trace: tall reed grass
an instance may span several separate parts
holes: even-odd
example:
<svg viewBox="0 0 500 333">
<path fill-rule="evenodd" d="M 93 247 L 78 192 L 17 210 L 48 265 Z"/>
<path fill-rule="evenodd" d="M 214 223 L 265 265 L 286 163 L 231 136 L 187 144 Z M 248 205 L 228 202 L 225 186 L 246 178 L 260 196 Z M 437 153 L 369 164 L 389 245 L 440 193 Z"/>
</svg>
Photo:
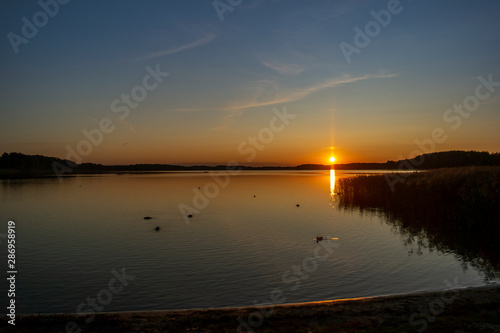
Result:
<svg viewBox="0 0 500 333">
<path fill-rule="evenodd" d="M 382 213 L 390 224 L 396 227 L 405 236 L 408 243 L 422 242 L 423 238 L 430 247 L 445 251 L 450 250 L 469 260 L 487 259 L 496 269 L 500 269 L 500 167 L 462 167 L 460 168 L 448 168 L 408 174 L 391 189 L 385 175 L 358 176 L 340 179 L 337 184 L 340 200 L 339 206 L 344 209 L 377 212 Z"/>
</svg>

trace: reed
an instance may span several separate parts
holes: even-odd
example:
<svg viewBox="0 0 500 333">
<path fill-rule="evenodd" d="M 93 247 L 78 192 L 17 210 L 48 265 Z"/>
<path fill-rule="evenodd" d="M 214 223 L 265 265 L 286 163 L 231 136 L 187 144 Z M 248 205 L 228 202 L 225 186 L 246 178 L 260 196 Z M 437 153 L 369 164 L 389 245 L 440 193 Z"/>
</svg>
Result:
<svg viewBox="0 0 500 333">
<path fill-rule="evenodd" d="M 344 209 L 377 212 L 384 215 L 388 223 L 395 227 L 404 236 L 407 244 L 417 244 L 419 249 L 424 243 L 429 247 L 444 251 L 453 251 L 468 261 L 478 262 L 485 258 L 496 269 L 500 268 L 499 248 L 500 226 L 500 167 L 461 167 L 459 168 L 448 168 L 408 174 L 391 189 L 385 175 L 358 176 L 339 180 L 337 186 L 340 197 L 339 206 Z M 489 265 L 485 262 L 482 266 Z"/>
</svg>

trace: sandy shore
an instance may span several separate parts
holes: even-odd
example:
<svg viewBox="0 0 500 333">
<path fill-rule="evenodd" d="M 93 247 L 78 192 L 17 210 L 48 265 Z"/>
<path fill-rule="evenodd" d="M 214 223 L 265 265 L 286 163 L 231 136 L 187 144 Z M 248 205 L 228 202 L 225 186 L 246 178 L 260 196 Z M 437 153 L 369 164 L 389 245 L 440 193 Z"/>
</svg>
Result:
<svg viewBox="0 0 500 333">
<path fill-rule="evenodd" d="M 256 307 L 134 312 L 101 313 L 94 315 L 61 314 L 18 316 L 15 328 L 7 323 L 8 318 L 4 316 L 1 322 L 2 332 L 191 332 L 372 332 L 451 332 L 455 333 L 478 332 L 500 332 L 500 285 L 493 286 L 448 290 L 400 295 L 306 303 Z"/>
</svg>

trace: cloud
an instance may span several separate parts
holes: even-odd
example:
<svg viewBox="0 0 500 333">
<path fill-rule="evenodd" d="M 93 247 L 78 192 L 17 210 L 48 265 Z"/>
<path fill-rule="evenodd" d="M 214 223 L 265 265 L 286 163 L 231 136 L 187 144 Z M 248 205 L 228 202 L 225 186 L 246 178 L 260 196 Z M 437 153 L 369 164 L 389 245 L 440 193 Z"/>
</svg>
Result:
<svg viewBox="0 0 500 333">
<path fill-rule="evenodd" d="M 251 88 L 253 92 L 253 96 L 244 100 L 236 101 L 224 106 L 216 108 L 180 108 L 167 110 L 174 111 L 186 112 L 195 111 L 225 111 L 221 126 L 212 127 L 213 130 L 223 130 L 227 129 L 235 117 L 242 115 L 243 110 L 252 108 L 292 102 L 300 100 L 318 91 L 343 85 L 362 81 L 370 79 L 383 79 L 397 76 L 397 74 L 368 74 L 366 75 L 354 77 L 347 75 L 318 82 L 304 87 L 286 90 L 282 88 L 273 80 L 269 80 L 259 81 L 256 86 Z"/>
<path fill-rule="evenodd" d="M 273 98 L 262 100 L 259 96 L 253 100 L 233 103 L 223 109 L 229 111 L 246 109 L 277 104 L 297 101 L 302 99 L 315 92 L 329 88 L 340 86 L 351 83 L 353 83 L 369 79 L 383 79 L 397 76 L 397 74 L 368 74 L 363 76 L 353 77 L 349 75 L 345 75 L 341 77 L 327 80 L 304 87 L 290 90 L 274 94 Z"/>
<path fill-rule="evenodd" d="M 176 109 L 170 109 L 167 111 L 180 112 L 184 112 L 201 111 L 209 110 L 211 109 L 201 108 L 178 108 Z"/>
<path fill-rule="evenodd" d="M 36 142 L 12 142 L 9 144 L 14 145 L 36 145 L 66 145 L 71 144 L 73 143 L 69 141 L 67 142 L 38 142 L 34 141 Z"/>
<path fill-rule="evenodd" d="M 275 71 L 279 74 L 286 75 L 295 75 L 299 74 L 304 71 L 304 68 L 296 64 L 281 62 L 276 62 L 269 60 L 267 60 L 261 57 L 257 57 L 261 64 Z"/>
<path fill-rule="evenodd" d="M 131 123 L 125 120 L 120 118 L 121 117 L 114 117 L 115 121 L 116 121 L 128 127 L 130 133 L 135 133 L 135 130 Z"/>
<path fill-rule="evenodd" d="M 206 34 L 205 36 L 190 43 L 175 47 L 166 50 L 155 52 L 145 56 L 136 59 L 137 61 L 142 60 L 148 60 L 154 58 L 162 57 L 168 55 L 173 54 L 189 49 L 201 46 L 209 43 L 218 36 L 211 34 Z"/>
<path fill-rule="evenodd" d="M 241 4 L 241 8 L 256 9 L 261 7 L 265 5 L 273 4 L 274 3 L 279 3 L 283 1 L 281 0 L 254 0 L 252 1 L 245 1 L 245 2 Z"/>
<path fill-rule="evenodd" d="M 227 112 L 223 118 L 222 124 L 218 126 L 212 128 L 212 130 L 214 130 L 218 131 L 227 129 L 231 123 L 233 119 L 234 118 L 242 115 L 242 111 L 238 110 L 231 110 Z"/>
</svg>

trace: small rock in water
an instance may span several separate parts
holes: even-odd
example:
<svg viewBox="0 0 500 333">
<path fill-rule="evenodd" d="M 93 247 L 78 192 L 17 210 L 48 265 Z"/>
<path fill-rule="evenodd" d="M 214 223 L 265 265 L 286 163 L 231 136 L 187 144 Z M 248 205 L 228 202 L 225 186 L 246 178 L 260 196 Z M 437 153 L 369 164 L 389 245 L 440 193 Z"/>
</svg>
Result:
<svg viewBox="0 0 500 333">
<path fill-rule="evenodd" d="M 298 207 L 301 205 L 297 204 L 295 205 Z"/>
<path fill-rule="evenodd" d="M 160 229 L 160 227 L 158 226 L 154 229 L 157 231 L 161 230 Z"/>
<path fill-rule="evenodd" d="M 152 217 L 148 216 L 144 217 L 145 221 L 146 220 L 152 219 Z"/>
<path fill-rule="evenodd" d="M 192 218 L 194 216 L 190 214 L 189 216 L 188 214 L 188 218 Z"/>
<path fill-rule="evenodd" d="M 256 195 L 253 195 L 253 197 L 256 197 Z"/>
</svg>

